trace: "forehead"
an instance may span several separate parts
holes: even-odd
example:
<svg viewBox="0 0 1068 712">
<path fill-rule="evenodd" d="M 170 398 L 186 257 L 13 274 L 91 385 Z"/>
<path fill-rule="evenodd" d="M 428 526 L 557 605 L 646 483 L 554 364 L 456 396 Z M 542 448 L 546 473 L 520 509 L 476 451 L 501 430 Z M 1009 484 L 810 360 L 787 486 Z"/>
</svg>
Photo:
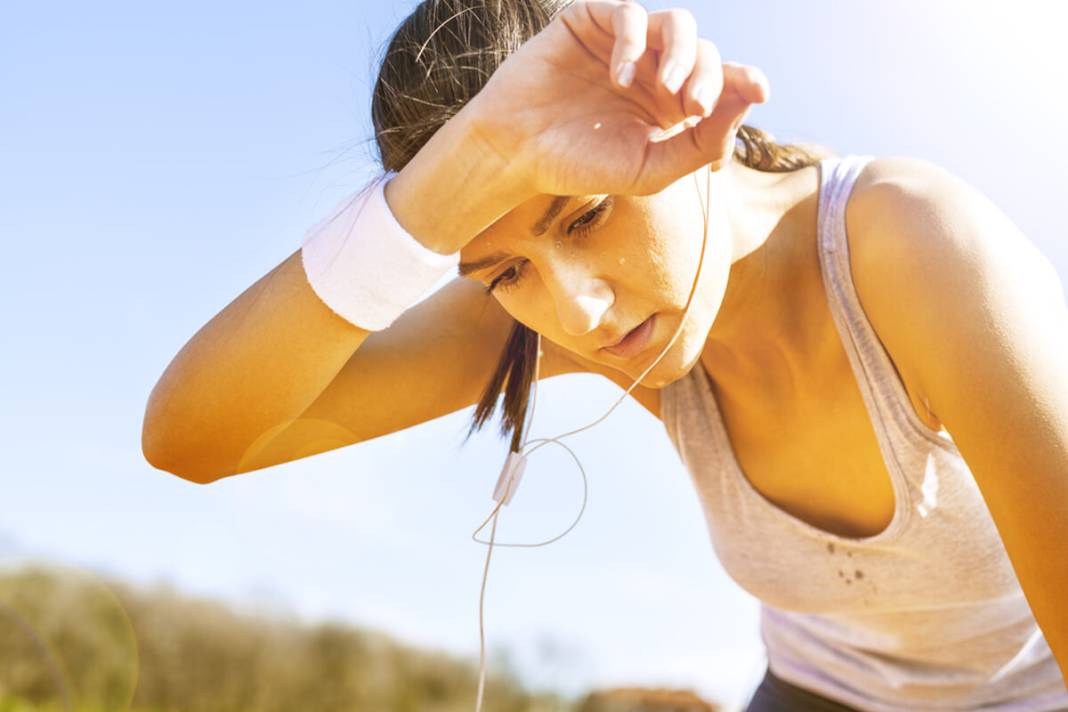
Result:
<svg viewBox="0 0 1068 712">
<path fill-rule="evenodd" d="M 513 208 L 502 216 L 476 237 L 492 236 L 500 232 L 506 232 L 516 237 L 524 238 L 538 237 L 545 233 L 554 221 L 576 198 L 569 196 L 538 195 Z"/>
<path fill-rule="evenodd" d="M 460 271 L 462 275 L 478 269 L 481 264 L 489 262 L 521 241 L 543 239 L 556 219 L 575 204 L 576 198 L 567 196 L 538 195 L 517 206 L 503 215 L 469 242 L 461 251 Z"/>
</svg>

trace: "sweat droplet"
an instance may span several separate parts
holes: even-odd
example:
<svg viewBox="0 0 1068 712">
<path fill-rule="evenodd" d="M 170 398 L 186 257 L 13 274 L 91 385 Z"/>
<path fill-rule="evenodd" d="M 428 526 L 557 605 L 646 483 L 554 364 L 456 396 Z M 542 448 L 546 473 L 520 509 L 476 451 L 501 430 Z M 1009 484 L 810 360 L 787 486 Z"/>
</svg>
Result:
<svg viewBox="0 0 1068 712">
<path fill-rule="evenodd" d="M 600 128 L 601 128 L 602 124 L 601 122 L 598 122 L 594 124 L 593 128 L 596 130 Z"/>
<path fill-rule="evenodd" d="M 618 263 L 621 265 L 625 263 L 625 258 L 621 256 L 620 258 L 619 256 Z"/>
</svg>

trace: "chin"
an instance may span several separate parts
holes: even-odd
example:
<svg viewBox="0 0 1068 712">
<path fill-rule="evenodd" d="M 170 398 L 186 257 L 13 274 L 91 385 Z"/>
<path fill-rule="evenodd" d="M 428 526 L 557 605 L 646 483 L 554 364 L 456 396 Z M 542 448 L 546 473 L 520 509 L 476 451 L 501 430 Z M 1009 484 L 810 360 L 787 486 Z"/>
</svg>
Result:
<svg viewBox="0 0 1068 712">
<path fill-rule="evenodd" d="M 702 329 L 697 321 L 700 315 L 695 314 L 695 309 L 691 308 L 686 324 L 675 342 L 659 362 L 642 380 L 640 385 L 648 388 L 661 389 L 684 377 L 699 363 L 705 344 L 708 328 Z M 661 352 L 658 350 L 652 353 L 639 365 L 626 374 L 632 379 L 636 379 Z M 673 330 L 665 338 L 664 344 L 660 345 L 661 350 L 673 334 Z M 672 329 L 677 328 L 677 322 L 672 325 Z"/>
</svg>

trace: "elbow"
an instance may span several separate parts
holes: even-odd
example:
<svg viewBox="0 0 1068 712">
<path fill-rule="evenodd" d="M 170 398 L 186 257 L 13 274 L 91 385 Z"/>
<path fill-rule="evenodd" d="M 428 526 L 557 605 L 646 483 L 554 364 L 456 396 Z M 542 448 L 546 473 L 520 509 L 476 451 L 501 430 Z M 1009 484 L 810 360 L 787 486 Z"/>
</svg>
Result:
<svg viewBox="0 0 1068 712">
<path fill-rule="evenodd" d="M 150 395 L 142 419 L 141 445 L 143 457 L 152 467 L 196 484 L 209 484 L 225 476 L 216 463 L 207 463 L 201 452 L 201 448 L 192 447 L 188 431 L 165 407 L 172 399 L 169 393 L 162 393 L 158 383 Z"/>
<path fill-rule="evenodd" d="M 158 452 L 143 449 L 143 455 L 148 464 L 154 468 L 168 473 L 192 483 L 206 485 L 221 478 L 217 475 L 209 474 L 191 467 L 178 461 L 162 456 Z"/>
<path fill-rule="evenodd" d="M 154 468 L 168 473 L 190 482 L 206 485 L 219 479 L 223 476 L 216 472 L 209 472 L 204 468 L 195 466 L 189 458 L 184 458 L 177 455 L 171 441 L 157 428 L 149 428 L 147 421 L 142 431 L 142 453 L 145 460 Z"/>
<path fill-rule="evenodd" d="M 155 457 L 151 457 L 146 453 L 145 458 L 149 465 L 156 469 L 175 476 L 192 483 L 204 485 L 209 484 L 221 478 L 202 473 L 190 468 L 180 465 L 175 465 Z"/>
</svg>

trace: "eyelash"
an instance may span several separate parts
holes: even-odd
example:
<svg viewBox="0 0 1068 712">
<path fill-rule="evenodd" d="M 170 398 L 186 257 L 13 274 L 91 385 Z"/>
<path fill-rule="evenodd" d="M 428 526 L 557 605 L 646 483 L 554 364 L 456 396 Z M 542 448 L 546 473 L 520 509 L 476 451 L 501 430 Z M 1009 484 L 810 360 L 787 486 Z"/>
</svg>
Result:
<svg viewBox="0 0 1068 712">
<path fill-rule="evenodd" d="M 580 216 L 568 229 L 568 237 L 576 233 L 584 237 L 598 223 L 601 216 L 612 204 L 612 198 L 609 196 L 592 209 Z M 522 277 L 527 262 L 521 262 L 518 267 L 514 265 L 497 277 L 493 279 L 489 286 L 485 288 L 486 293 L 490 293 L 496 290 L 503 292 L 508 291 L 516 286 Z M 508 280 L 504 279 L 506 275 L 514 271 L 515 276 Z"/>
</svg>

